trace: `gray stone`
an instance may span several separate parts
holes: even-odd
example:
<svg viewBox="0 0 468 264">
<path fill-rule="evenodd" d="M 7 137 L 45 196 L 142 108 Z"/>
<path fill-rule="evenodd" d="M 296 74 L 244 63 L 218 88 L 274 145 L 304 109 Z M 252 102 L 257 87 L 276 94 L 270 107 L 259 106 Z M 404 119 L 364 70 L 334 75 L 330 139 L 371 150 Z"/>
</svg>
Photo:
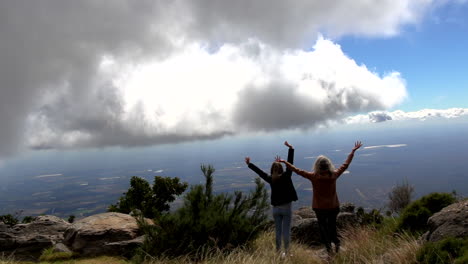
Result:
<svg viewBox="0 0 468 264">
<path fill-rule="evenodd" d="M 53 252 L 59 252 L 68 253 L 72 253 L 72 252 L 65 244 L 61 243 L 58 243 L 53 246 Z"/>
<path fill-rule="evenodd" d="M 64 235 L 65 239 L 64 243 L 74 252 L 76 252 L 83 256 L 112 255 L 126 255 L 133 250 L 137 242 L 133 240 L 141 235 L 136 219 L 128 214 L 114 213 L 103 213 L 101 214 L 93 215 L 77 221 L 65 231 Z"/>
<path fill-rule="evenodd" d="M 443 239 L 448 237 L 465 238 L 468 236 L 468 199 L 448 206 L 444 208 L 439 212 L 430 217 L 428 221 L 429 229 L 428 233 L 424 234 L 423 238 L 427 241 L 435 242 Z"/>
<path fill-rule="evenodd" d="M 340 212 L 354 213 L 355 207 L 355 205 L 351 203 L 344 203 L 340 205 Z"/>
<path fill-rule="evenodd" d="M 11 227 L 0 225 L 0 254 L 9 255 L 14 254 L 15 259 L 35 260 L 40 256 L 43 250 L 51 247 L 55 244 L 63 241 L 63 233 L 70 225 L 69 223 L 55 216 L 45 215 L 47 216 L 38 216 L 33 222 L 26 224 L 18 224 Z"/>
</svg>

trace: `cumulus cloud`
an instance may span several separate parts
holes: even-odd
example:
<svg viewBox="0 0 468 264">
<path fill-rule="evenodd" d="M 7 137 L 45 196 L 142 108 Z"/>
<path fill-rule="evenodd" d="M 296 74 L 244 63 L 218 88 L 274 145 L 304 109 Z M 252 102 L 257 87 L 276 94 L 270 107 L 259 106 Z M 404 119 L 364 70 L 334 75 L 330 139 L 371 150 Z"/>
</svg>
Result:
<svg viewBox="0 0 468 264">
<path fill-rule="evenodd" d="M 404 82 L 397 72 L 383 76 L 373 73 L 345 56 L 339 47 L 327 40 L 320 40 L 313 51 L 308 51 L 320 31 L 332 38 L 354 33 L 369 36 L 389 36 L 397 34 L 402 25 L 416 23 L 432 3 L 428 0 L 410 0 L 370 2 L 366 1 L 333 1 L 329 2 L 319 1 L 196 1 L 182 0 L 174 1 L 126 0 L 104 1 L 59 1 L 53 0 L 35 1 L 0 1 L 0 33 L 2 41 L 0 48 L 0 121 L 2 128 L 0 139 L 0 156 L 11 155 L 23 147 L 50 148 L 124 145 L 129 146 L 167 143 L 195 139 L 208 139 L 245 130 L 271 130 L 310 126 L 327 119 L 340 117 L 349 112 L 376 110 L 396 105 L 405 95 Z M 273 94 L 281 96 L 290 95 L 280 115 L 270 100 L 257 109 L 252 104 L 262 103 L 261 98 L 269 98 L 274 101 Z M 147 85 L 135 86 L 148 77 L 137 80 L 146 70 L 157 79 Z M 333 67 L 341 61 L 345 62 L 351 73 L 346 77 L 344 69 Z M 275 118 L 284 122 L 275 125 Z M 206 60 L 205 68 L 198 65 Z M 385 98 L 379 93 L 387 93 L 389 97 Z"/>
<path fill-rule="evenodd" d="M 410 112 L 406 112 L 401 110 L 397 110 L 392 112 L 380 111 L 371 112 L 367 114 L 363 115 L 363 114 L 347 117 L 343 119 L 343 122 L 349 124 L 359 124 L 368 123 L 383 122 L 393 120 L 395 121 L 412 120 L 422 121 L 435 119 L 440 118 L 445 118 L 447 119 L 456 118 L 468 115 L 468 108 L 451 108 L 449 109 L 423 109 L 418 111 Z"/>
</svg>

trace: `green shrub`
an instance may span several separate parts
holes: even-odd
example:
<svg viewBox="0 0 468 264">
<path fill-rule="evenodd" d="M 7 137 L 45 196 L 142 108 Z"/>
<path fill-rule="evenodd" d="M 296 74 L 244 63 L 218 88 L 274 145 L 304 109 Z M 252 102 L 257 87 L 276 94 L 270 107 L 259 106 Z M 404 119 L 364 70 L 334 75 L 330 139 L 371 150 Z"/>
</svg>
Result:
<svg viewBox="0 0 468 264">
<path fill-rule="evenodd" d="M 420 233 L 424 232 L 428 230 L 427 222 L 430 216 L 438 212 L 445 207 L 455 202 L 456 201 L 455 197 L 451 194 L 445 193 L 432 193 L 413 202 L 404 209 L 401 214 L 397 228 L 398 231 L 402 231 L 405 230 L 416 233 Z"/>
<path fill-rule="evenodd" d="M 369 212 L 365 212 L 365 211 L 362 207 L 358 207 L 357 210 L 356 214 L 360 221 L 361 225 L 372 225 L 377 226 L 381 225 L 384 219 L 384 218 L 381 214 L 380 210 L 374 209 L 373 209 Z"/>
<path fill-rule="evenodd" d="M 26 216 L 22 219 L 22 223 L 25 224 L 33 222 L 36 218 L 31 216 Z"/>
<path fill-rule="evenodd" d="M 49 262 L 54 261 L 66 260 L 70 259 L 74 257 L 74 254 L 71 252 L 54 252 L 53 248 L 49 248 L 44 250 L 39 258 L 40 261 L 45 261 Z"/>
<path fill-rule="evenodd" d="M 9 226 L 13 226 L 19 223 L 19 222 L 18 218 L 10 214 L 5 214 L 7 215 L 1 215 L 0 217 L 0 221 Z"/>
<path fill-rule="evenodd" d="M 239 191 L 233 194 L 213 194 L 212 188 L 214 167 L 201 165 L 206 181 L 205 185 L 198 185 L 192 186 L 189 192 L 185 195 L 183 206 L 173 213 L 162 215 L 155 220 L 156 225 L 148 225 L 140 218 L 139 223 L 146 236 L 140 257 L 144 254 L 157 255 L 176 256 L 188 254 L 196 258 L 208 250 L 215 249 L 228 250 L 248 243 L 254 240 L 264 228 L 267 222 L 267 216 L 266 212 L 269 207 L 267 192 L 263 183 L 257 177 L 256 188 L 248 196 Z"/>
<path fill-rule="evenodd" d="M 170 209 L 169 203 L 174 201 L 176 197 L 185 191 L 188 185 L 186 182 L 180 182 L 180 179 L 176 177 L 175 178 L 155 176 L 152 188 L 149 183 L 144 179 L 139 177 L 133 176 L 130 181 L 130 187 L 126 193 L 119 200 L 117 204 L 109 206 L 108 211 L 113 212 L 129 213 L 138 210 L 147 218 L 153 218 Z"/>
<path fill-rule="evenodd" d="M 468 238 L 463 239 L 457 238 L 449 238 L 436 242 L 430 242 L 425 244 L 417 253 L 417 258 L 418 262 L 425 264 L 461 263 L 467 263 L 466 260 L 468 260 Z"/>
</svg>

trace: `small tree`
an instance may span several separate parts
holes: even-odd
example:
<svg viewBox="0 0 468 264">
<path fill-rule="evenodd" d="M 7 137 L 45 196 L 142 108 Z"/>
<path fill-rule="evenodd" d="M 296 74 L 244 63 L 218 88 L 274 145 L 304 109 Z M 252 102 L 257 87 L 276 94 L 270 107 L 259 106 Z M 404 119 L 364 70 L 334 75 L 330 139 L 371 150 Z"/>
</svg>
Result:
<svg viewBox="0 0 468 264">
<path fill-rule="evenodd" d="M 119 200 L 117 204 L 109 206 L 108 211 L 114 212 L 129 213 L 136 210 L 140 210 L 144 217 L 154 218 L 160 214 L 169 210 L 170 208 L 169 203 L 174 201 L 176 197 L 185 191 L 188 185 L 186 182 L 180 182 L 180 179 L 176 177 L 174 178 L 155 176 L 152 188 L 150 185 L 145 179 L 135 176 L 133 176 L 130 181 L 130 187 L 126 193 Z"/>
<path fill-rule="evenodd" d="M 75 219 L 75 216 L 74 215 L 70 215 L 67 220 L 69 223 L 73 223 Z"/>
<path fill-rule="evenodd" d="M 401 184 L 397 184 L 392 190 L 389 194 L 389 201 L 390 199 L 388 206 L 391 212 L 399 214 L 406 206 L 410 204 L 414 190 L 413 186 L 409 184 L 407 180 L 406 180 Z"/>
</svg>

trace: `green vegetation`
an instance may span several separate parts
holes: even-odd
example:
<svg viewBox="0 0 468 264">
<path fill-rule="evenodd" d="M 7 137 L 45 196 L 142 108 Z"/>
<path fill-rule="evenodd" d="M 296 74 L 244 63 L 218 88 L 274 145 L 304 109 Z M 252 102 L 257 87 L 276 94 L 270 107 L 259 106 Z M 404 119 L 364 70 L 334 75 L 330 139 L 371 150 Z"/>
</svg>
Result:
<svg viewBox="0 0 468 264">
<path fill-rule="evenodd" d="M 1 215 L 0 217 L 0 221 L 9 226 L 13 226 L 19 223 L 19 220 L 14 216 L 10 214 L 5 214 L 7 215 Z"/>
<path fill-rule="evenodd" d="M 384 219 L 384 218 L 381 214 L 380 210 L 374 209 L 367 213 L 362 207 L 358 207 L 356 213 L 357 217 L 359 218 L 362 225 L 370 225 L 377 226 L 381 225 Z"/>
<path fill-rule="evenodd" d="M 155 176 L 152 188 L 149 183 L 144 179 L 139 177 L 133 176 L 130 181 L 130 188 L 119 200 L 117 204 L 109 206 L 108 211 L 113 212 L 129 213 L 138 211 L 142 213 L 144 217 L 150 218 L 154 218 L 167 211 L 170 209 L 169 203 L 174 201 L 175 197 L 183 193 L 187 189 L 188 184 L 184 182 L 180 182 L 180 179 L 176 177 L 174 178 Z"/>
<path fill-rule="evenodd" d="M 49 248 L 49 249 L 44 250 L 39 259 L 41 261 L 53 262 L 62 260 L 66 260 L 71 259 L 74 255 L 73 253 L 69 252 L 54 252 L 54 250 L 53 248 Z"/>
<path fill-rule="evenodd" d="M 436 242 L 430 242 L 425 244 L 417 253 L 417 259 L 419 263 L 428 264 L 461 263 L 467 263 L 468 257 L 468 238 L 463 239 L 459 238 L 449 238 Z"/>
<path fill-rule="evenodd" d="M 75 216 L 74 215 L 70 215 L 67 220 L 69 223 L 73 223 L 75 219 Z"/>
<path fill-rule="evenodd" d="M 240 246 L 246 246 L 257 238 L 265 228 L 267 221 L 267 210 L 269 206 L 267 193 L 264 185 L 258 177 L 256 181 L 256 188 L 248 196 L 239 191 L 233 194 L 214 194 L 212 190 L 214 167 L 201 165 L 201 169 L 205 177 L 205 185 L 198 185 L 192 186 L 189 192 L 185 195 L 183 206 L 173 213 L 169 213 L 155 219 L 156 225 L 149 225 L 140 219 L 140 225 L 146 236 L 144 243 L 139 254 L 139 258 L 145 258 L 148 254 L 152 256 L 179 256 L 187 254 L 199 259 L 202 255 L 215 249 L 226 251 L 232 250 Z"/>
<path fill-rule="evenodd" d="M 397 228 L 398 231 L 406 230 L 415 233 L 422 233 L 428 230 L 427 222 L 430 216 L 438 212 L 443 208 L 457 201 L 453 194 L 445 193 L 431 193 L 415 201 L 410 204 L 402 211 Z"/>
</svg>

